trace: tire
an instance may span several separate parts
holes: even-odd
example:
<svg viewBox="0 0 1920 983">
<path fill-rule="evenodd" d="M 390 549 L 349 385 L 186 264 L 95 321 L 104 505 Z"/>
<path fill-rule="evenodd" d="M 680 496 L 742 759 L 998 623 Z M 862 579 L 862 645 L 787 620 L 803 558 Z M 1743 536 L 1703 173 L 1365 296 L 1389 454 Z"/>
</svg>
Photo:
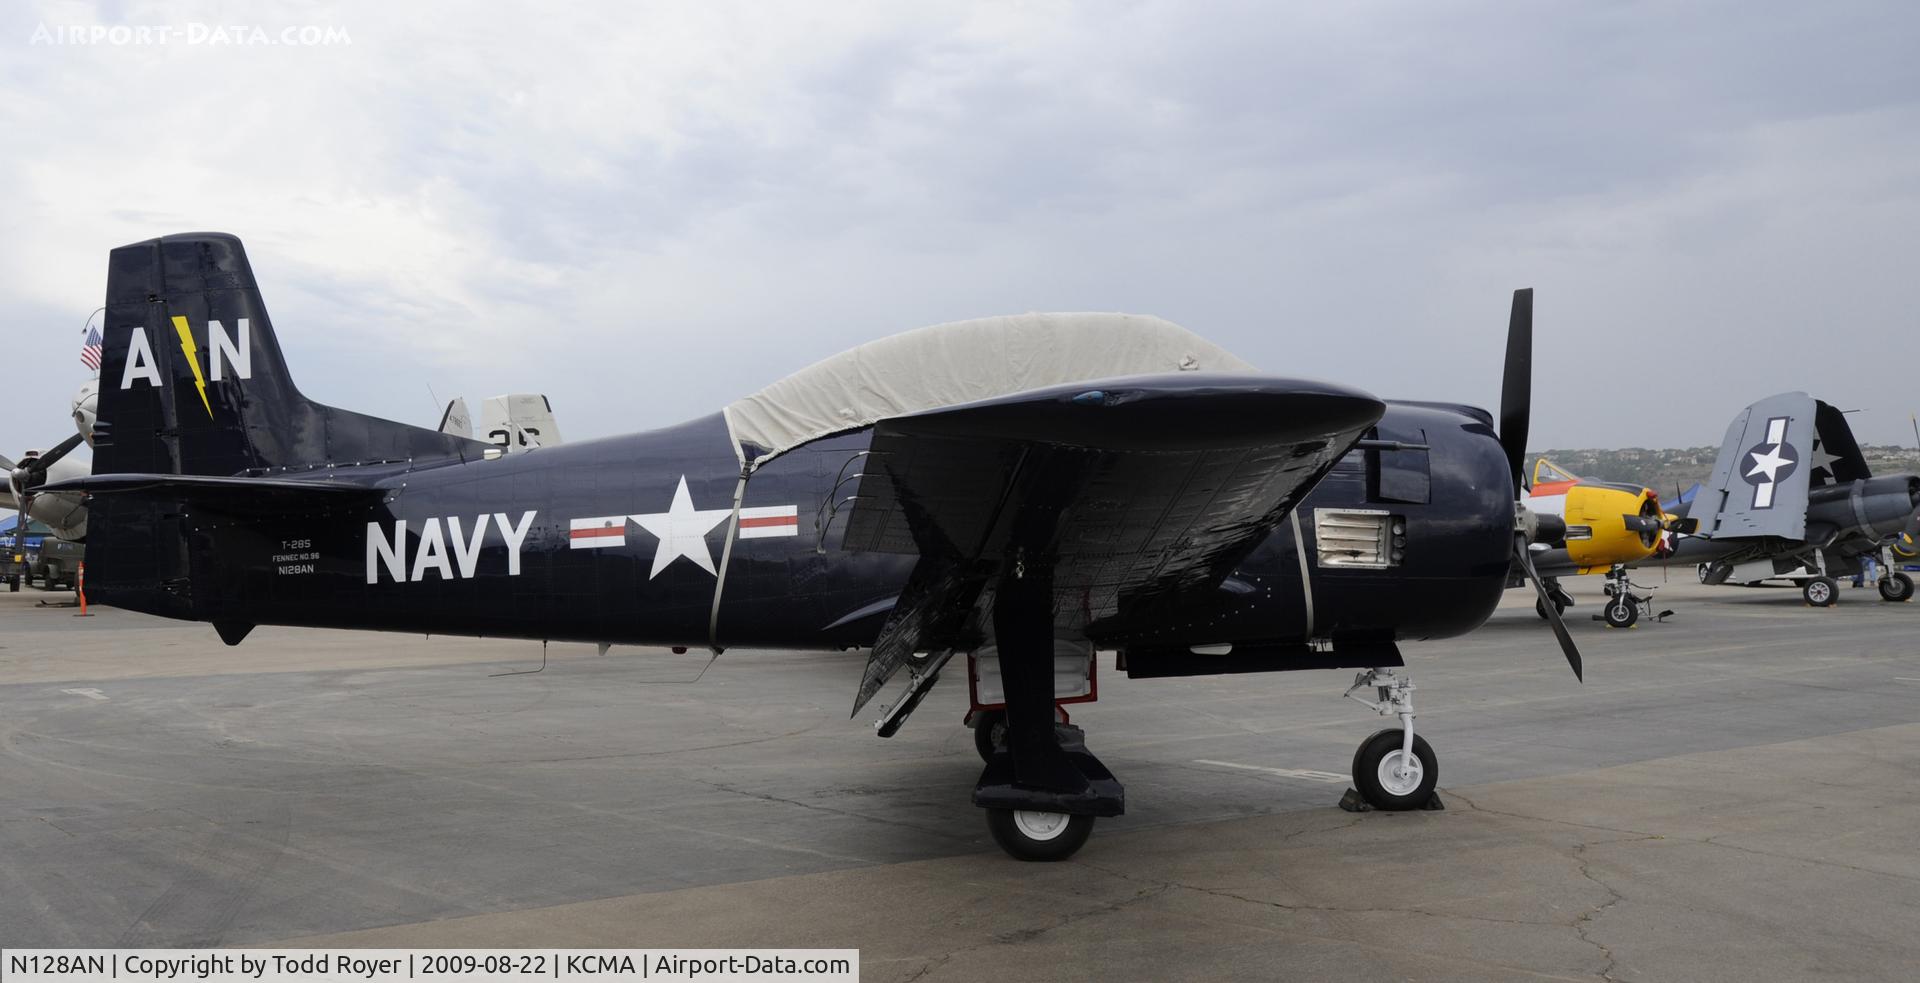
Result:
<svg viewBox="0 0 1920 983">
<path fill-rule="evenodd" d="M 1807 604 L 1817 607 L 1827 607 L 1833 605 L 1838 595 L 1838 584 L 1833 578 L 1823 576 L 1806 580 L 1802 587 L 1804 598 Z"/>
<path fill-rule="evenodd" d="M 1412 745 L 1419 771 L 1409 779 L 1392 776 L 1391 770 L 1403 753 L 1404 733 L 1399 727 L 1378 731 L 1361 744 L 1355 755 L 1352 772 L 1355 787 L 1371 806 L 1382 811 L 1406 811 L 1421 808 L 1430 801 L 1437 783 L 1437 758 L 1424 738 L 1416 734 Z"/>
<path fill-rule="evenodd" d="M 1607 625 L 1612 628 L 1630 628 L 1637 622 L 1639 615 L 1639 606 L 1629 597 L 1621 597 L 1610 600 L 1603 610 L 1603 617 Z"/>
<path fill-rule="evenodd" d="M 987 809 L 987 824 L 993 839 L 1007 853 L 1015 859 L 1028 862 L 1053 862 L 1067 859 L 1082 847 L 1090 835 L 1094 820 L 1092 816 L 1003 809 Z"/>
<path fill-rule="evenodd" d="M 1905 602 L 1914 596 L 1915 586 L 1911 577 L 1904 573 L 1896 572 L 1886 579 L 1879 582 L 1879 591 L 1882 599 L 1891 602 Z"/>
<path fill-rule="evenodd" d="M 1698 564 L 1697 573 L 1700 583 L 1705 584 L 1710 574 L 1710 565 L 1705 563 Z"/>
<path fill-rule="evenodd" d="M 1536 600 L 1536 614 L 1542 620 L 1548 620 L 1548 615 L 1545 603 L 1544 601 Z"/>
<path fill-rule="evenodd" d="M 1007 726 L 1005 711 L 1001 710 L 983 711 L 975 717 L 974 740 L 976 750 L 983 762 L 990 762 L 995 753 L 1005 747 Z"/>
</svg>

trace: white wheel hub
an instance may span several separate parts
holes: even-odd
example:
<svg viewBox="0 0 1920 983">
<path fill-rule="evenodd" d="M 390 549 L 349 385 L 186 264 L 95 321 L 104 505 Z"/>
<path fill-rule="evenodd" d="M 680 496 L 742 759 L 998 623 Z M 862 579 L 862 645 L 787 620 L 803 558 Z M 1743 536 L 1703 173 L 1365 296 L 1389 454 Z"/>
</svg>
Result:
<svg viewBox="0 0 1920 983">
<path fill-rule="evenodd" d="M 1816 581 L 1810 584 L 1807 591 L 1810 600 L 1816 603 L 1822 603 L 1830 598 L 1831 592 L 1825 583 Z"/>
<path fill-rule="evenodd" d="M 1404 749 L 1396 749 L 1382 758 L 1377 768 L 1377 778 L 1383 790 L 1396 797 L 1410 795 L 1418 789 L 1424 777 L 1424 766 L 1418 757 L 1408 755 Z"/>
<path fill-rule="evenodd" d="M 1067 829 L 1071 818 L 1069 814 L 1038 811 L 1014 810 L 1013 815 L 1014 826 L 1022 835 L 1031 840 L 1039 842 L 1050 841 L 1064 834 Z"/>
</svg>

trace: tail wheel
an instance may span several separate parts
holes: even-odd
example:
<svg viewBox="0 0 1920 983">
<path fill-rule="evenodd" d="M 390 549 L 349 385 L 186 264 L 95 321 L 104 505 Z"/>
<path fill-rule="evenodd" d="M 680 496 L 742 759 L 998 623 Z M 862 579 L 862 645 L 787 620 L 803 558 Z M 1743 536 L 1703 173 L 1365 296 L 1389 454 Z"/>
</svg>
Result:
<svg viewBox="0 0 1920 983">
<path fill-rule="evenodd" d="M 1354 758 L 1352 775 L 1355 787 L 1371 806 L 1384 811 L 1405 811 L 1423 807 L 1432 797 L 1437 781 L 1437 758 L 1424 738 L 1416 734 L 1413 740 L 1413 757 L 1407 758 L 1404 748 L 1404 730 L 1395 728 L 1378 731 L 1361 744 Z"/>
<path fill-rule="evenodd" d="M 1090 835 L 1094 820 L 1092 816 L 1022 810 L 987 809 L 987 822 L 990 833 L 997 844 L 1011 856 L 1021 861 L 1046 862 L 1065 860 L 1084 845 Z"/>
<path fill-rule="evenodd" d="M 1914 595 L 1915 587 L 1913 580 L 1906 573 L 1896 572 L 1886 579 L 1879 582 L 1879 592 L 1884 600 L 1892 602 L 1903 602 L 1909 600 Z"/>
<path fill-rule="evenodd" d="M 1833 605 L 1838 595 L 1838 584 L 1833 578 L 1822 576 L 1806 580 L 1803 585 L 1803 597 L 1810 606 L 1825 607 Z"/>
<path fill-rule="evenodd" d="M 1609 627 L 1618 628 L 1630 628 L 1636 623 L 1639 615 L 1638 605 L 1623 593 L 1609 601 L 1603 612 L 1604 620 Z"/>
<path fill-rule="evenodd" d="M 1002 710 L 982 711 L 976 716 L 974 730 L 974 741 L 977 751 L 983 762 L 990 761 L 996 752 L 1005 748 L 1006 744 L 1007 724 L 1006 713 Z"/>
</svg>

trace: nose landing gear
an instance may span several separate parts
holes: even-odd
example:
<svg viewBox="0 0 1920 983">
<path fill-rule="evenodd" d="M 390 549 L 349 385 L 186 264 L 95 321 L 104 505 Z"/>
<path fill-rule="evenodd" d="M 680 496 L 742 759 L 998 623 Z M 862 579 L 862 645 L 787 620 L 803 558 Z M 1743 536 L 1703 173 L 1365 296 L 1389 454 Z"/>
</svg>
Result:
<svg viewBox="0 0 1920 983">
<path fill-rule="evenodd" d="M 1663 610 L 1655 613 L 1651 594 L 1640 595 L 1632 592 L 1637 589 L 1649 591 L 1656 589 L 1650 586 L 1635 584 L 1630 581 L 1627 569 L 1624 565 L 1616 565 L 1609 570 L 1603 590 L 1609 596 L 1601 614 L 1593 616 L 1594 620 L 1603 621 L 1611 628 L 1629 628 L 1635 625 L 1641 617 L 1648 617 L 1657 622 L 1673 615 L 1673 610 Z"/>
<path fill-rule="evenodd" d="M 1355 788 L 1371 807 L 1385 811 L 1406 811 L 1427 807 L 1433 798 L 1438 776 L 1437 757 L 1426 740 L 1414 733 L 1412 694 L 1415 687 L 1408 676 L 1396 675 L 1392 668 L 1375 668 L 1356 675 L 1354 683 L 1343 695 L 1385 716 L 1398 716 L 1402 726 L 1380 730 L 1361 742 L 1351 768 Z M 1375 701 L 1356 695 L 1367 689 L 1375 690 Z"/>
</svg>

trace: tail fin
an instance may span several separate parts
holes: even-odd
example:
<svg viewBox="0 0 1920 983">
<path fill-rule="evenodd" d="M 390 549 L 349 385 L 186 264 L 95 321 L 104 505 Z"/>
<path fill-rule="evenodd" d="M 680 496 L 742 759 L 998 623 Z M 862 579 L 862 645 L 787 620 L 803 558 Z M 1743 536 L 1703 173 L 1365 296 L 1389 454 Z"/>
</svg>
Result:
<svg viewBox="0 0 1920 983">
<path fill-rule="evenodd" d="M 229 475 L 386 461 L 479 460 L 485 444 L 307 401 L 294 386 L 240 239 L 222 233 L 194 233 L 168 236 L 114 249 L 110 257 L 98 413 L 94 434 L 95 474 L 127 473 Z"/>
<path fill-rule="evenodd" d="M 511 452 L 561 444 L 562 438 L 548 398 L 541 394 L 507 394 L 488 398 L 483 402 L 481 432 L 485 440 Z"/>
<path fill-rule="evenodd" d="M 467 438 L 471 438 L 473 431 L 470 412 L 463 397 L 456 397 L 448 403 L 438 428 L 439 432 Z"/>
</svg>

